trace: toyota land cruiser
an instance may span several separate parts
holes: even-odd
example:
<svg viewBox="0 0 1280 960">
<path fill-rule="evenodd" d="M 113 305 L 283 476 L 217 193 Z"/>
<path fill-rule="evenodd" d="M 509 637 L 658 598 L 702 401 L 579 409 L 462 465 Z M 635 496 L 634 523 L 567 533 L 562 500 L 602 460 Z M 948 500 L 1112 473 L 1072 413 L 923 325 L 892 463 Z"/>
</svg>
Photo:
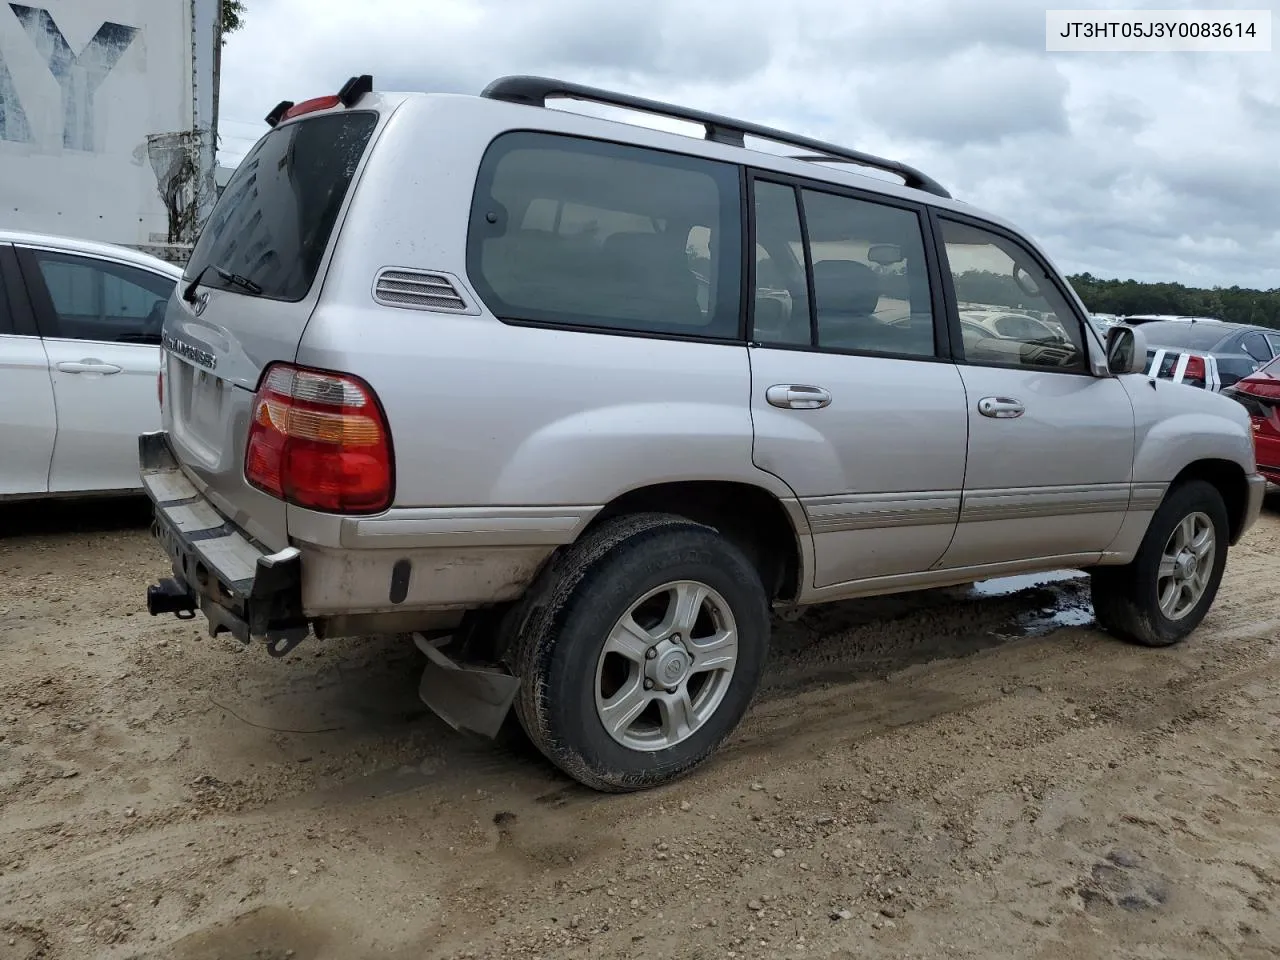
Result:
<svg viewBox="0 0 1280 960">
<path fill-rule="evenodd" d="M 425 652 L 422 699 L 455 727 L 493 735 L 512 706 L 532 741 L 567 774 L 599 790 L 633 790 L 673 780 L 708 758 L 744 715 L 766 659 L 771 610 L 1072 566 L 1089 572 L 1099 625 L 1138 644 L 1170 645 L 1194 630 L 1215 598 L 1228 550 L 1257 519 L 1262 496 L 1246 410 L 1222 396 L 1146 376 L 1143 333 L 1121 324 L 1101 334 L 1042 249 L 1010 225 L 957 201 L 921 171 L 841 146 L 694 110 L 554 80 L 508 76 L 476 96 L 376 93 L 365 75 L 332 96 L 281 105 L 221 196 L 166 312 L 160 385 L 164 429 L 140 437 L 141 472 L 174 576 L 148 589 L 149 611 L 204 616 L 211 628 L 283 655 L 306 637 L 402 633 Z M 701 138 L 549 108 L 547 100 L 567 98 L 689 121 L 706 131 Z M 748 136 L 800 154 L 749 147 Z"/>
</svg>

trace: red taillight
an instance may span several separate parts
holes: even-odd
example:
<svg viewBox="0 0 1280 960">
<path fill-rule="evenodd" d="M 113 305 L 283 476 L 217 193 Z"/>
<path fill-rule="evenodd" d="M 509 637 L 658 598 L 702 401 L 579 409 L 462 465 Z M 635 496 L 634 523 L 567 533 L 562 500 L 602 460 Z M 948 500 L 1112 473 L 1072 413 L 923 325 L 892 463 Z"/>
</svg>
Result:
<svg viewBox="0 0 1280 960">
<path fill-rule="evenodd" d="M 331 513 L 370 513 L 389 507 L 393 491 L 393 463 L 389 430 L 373 390 L 359 378 L 344 374 L 308 369 L 280 363 L 267 367 L 254 400 L 245 458 L 245 478 L 250 484 L 292 504 Z"/>
<path fill-rule="evenodd" d="M 1200 356 L 1193 356 L 1188 356 L 1183 378 L 1184 382 L 1192 381 L 1197 383 L 1197 385 L 1204 386 L 1207 381 L 1207 372 L 1205 359 Z"/>
<path fill-rule="evenodd" d="M 330 108 L 337 106 L 342 101 L 338 95 L 329 95 L 310 99 L 292 106 L 283 115 L 282 120 L 287 120 L 300 115 Z"/>
</svg>

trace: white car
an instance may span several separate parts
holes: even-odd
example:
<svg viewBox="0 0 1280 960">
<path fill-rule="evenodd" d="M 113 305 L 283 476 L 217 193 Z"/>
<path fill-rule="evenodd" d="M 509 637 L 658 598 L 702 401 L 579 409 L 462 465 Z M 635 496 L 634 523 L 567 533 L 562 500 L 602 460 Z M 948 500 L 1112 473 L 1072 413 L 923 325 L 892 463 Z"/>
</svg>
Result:
<svg viewBox="0 0 1280 960">
<path fill-rule="evenodd" d="M 140 492 L 137 435 L 160 427 L 158 389 L 160 332 L 165 306 L 182 274 L 180 267 L 128 248 L 61 237 L 0 230 L 0 451 L 0 499 Z"/>
<path fill-rule="evenodd" d="M 1063 330 L 1024 313 L 1013 311 L 1006 312 L 986 310 L 960 310 L 961 321 L 968 321 L 985 328 L 997 337 L 1029 341 L 1066 341 L 1066 336 Z"/>
</svg>

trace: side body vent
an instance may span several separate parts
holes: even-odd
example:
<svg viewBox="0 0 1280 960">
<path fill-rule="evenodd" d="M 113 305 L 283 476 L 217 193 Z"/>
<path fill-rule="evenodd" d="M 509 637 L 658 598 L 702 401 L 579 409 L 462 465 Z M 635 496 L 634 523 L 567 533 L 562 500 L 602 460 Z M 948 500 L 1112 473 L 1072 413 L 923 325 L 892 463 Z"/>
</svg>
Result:
<svg viewBox="0 0 1280 960">
<path fill-rule="evenodd" d="M 373 294 L 375 301 L 387 306 L 451 313 L 474 314 L 479 313 L 462 292 L 462 285 L 452 275 L 441 272 L 432 272 L 403 268 L 389 267 L 380 271 L 375 280 Z"/>
</svg>

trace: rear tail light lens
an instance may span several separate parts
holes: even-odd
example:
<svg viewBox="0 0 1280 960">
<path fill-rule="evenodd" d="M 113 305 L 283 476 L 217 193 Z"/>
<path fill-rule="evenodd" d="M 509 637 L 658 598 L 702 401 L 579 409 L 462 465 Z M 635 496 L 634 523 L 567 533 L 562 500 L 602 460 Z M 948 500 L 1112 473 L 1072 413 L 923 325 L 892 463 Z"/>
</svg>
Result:
<svg viewBox="0 0 1280 960">
<path fill-rule="evenodd" d="M 245 478 L 251 485 L 295 505 L 330 513 L 374 513 L 389 507 L 393 493 L 393 460 L 388 425 L 374 392 L 361 379 L 345 374 L 316 370 L 280 363 L 266 368 L 254 401 L 245 459 Z"/>
<path fill-rule="evenodd" d="M 1184 382 L 1197 386 L 1204 387 L 1207 381 L 1207 370 L 1204 356 L 1188 356 L 1183 378 Z"/>
</svg>

